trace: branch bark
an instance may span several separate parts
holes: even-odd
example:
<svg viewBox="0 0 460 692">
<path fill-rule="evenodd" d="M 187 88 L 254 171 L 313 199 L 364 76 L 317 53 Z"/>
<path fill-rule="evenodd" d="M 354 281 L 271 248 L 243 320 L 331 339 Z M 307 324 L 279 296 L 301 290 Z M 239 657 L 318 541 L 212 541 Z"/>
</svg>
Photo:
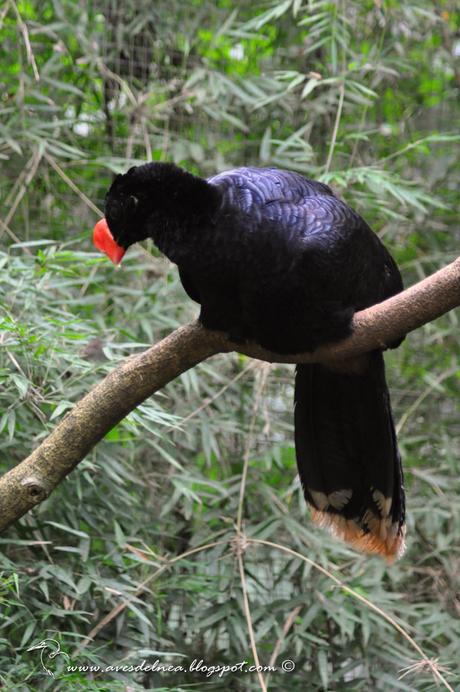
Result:
<svg viewBox="0 0 460 692">
<path fill-rule="evenodd" d="M 141 354 L 128 358 L 97 385 L 65 416 L 55 429 L 31 455 L 0 478 L 0 531 L 5 529 L 48 496 L 52 491 L 104 435 L 139 404 L 179 375 L 209 357 L 218 353 L 236 351 L 252 357 L 271 362 L 288 363 L 312 362 L 333 363 L 362 354 L 377 348 L 383 349 L 398 338 L 460 305 L 460 256 L 454 262 L 394 297 L 354 315 L 352 335 L 343 341 L 321 347 L 312 353 L 281 355 L 269 352 L 252 343 L 236 344 L 229 341 L 225 333 L 207 331 L 198 321 L 180 328 L 151 348 Z"/>
</svg>

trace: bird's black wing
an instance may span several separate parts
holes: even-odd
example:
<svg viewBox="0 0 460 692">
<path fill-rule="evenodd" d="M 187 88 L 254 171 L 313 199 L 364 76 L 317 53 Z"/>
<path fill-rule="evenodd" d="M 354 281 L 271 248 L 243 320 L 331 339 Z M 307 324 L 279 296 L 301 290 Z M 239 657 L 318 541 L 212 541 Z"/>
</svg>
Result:
<svg viewBox="0 0 460 692">
<path fill-rule="evenodd" d="M 223 204 L 238 211 L 243 218 L 242 225 L 246 233 L 255 239 L 254 246 L 261 258 L 260 263 L 255 256 L 252 266 L 255 275 L 289 269 L 292 281 L 294 267 L 303 281 L 308 281 L 322 297 L 339 298 L 356 309 L 360 309 L 396 293 L 402 289 L 401 277 L 392 257 L 363 219 L 325 184 L 308 179 L 297 173 L 273 168 L 260 169 L 247 167 L 230 170 L 212 177 L 207 182 L 220 188 Z M 279 262 L 267 262 L 270 248 L 276 256 Z"/>
<path fill-rule="evenodd" d="M 267 205 L 278 203 L 290 203 L 294 206 L 301 205 L 303 200 L 307 197 L 318 196 L 334 196 L 332 189 L 324 183 L 308 179 L 298 173 L 272 168 L 259 168 L 243 167 L 223 172 L 211 177 L 208 182 L 219 187 L 227 200 L 250 214 L 259 212 Z"/>
</svg>

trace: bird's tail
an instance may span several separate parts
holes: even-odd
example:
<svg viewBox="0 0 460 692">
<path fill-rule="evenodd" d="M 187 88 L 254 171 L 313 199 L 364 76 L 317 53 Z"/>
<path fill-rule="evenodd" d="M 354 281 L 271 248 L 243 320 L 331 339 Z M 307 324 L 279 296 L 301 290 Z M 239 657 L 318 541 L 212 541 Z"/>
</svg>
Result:
<svg viewBox="0 0 460 692">
<path fill-rule="evenodd" d="M 319 364 L 303 364 L 297 366 L 295 394 L 295 436 L 297 463 L 305 497 L 311 507 L 313 519 L 362 552 L 378 554 L 391 562 L 403 553 L 405 529 L 405 500 L 402 469 L 390 404 L 382 353 L 374 352 L 339 366 L 341 370 L 328 368 Z"/>
</svg>

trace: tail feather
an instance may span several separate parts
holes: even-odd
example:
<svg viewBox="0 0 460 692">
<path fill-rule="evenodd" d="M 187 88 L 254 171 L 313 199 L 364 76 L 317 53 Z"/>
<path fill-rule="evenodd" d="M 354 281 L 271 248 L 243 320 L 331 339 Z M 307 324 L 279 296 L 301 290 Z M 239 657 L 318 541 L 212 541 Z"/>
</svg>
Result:
<svg viewBox="0 0 460 692">
<path fill-rule="evenodd" d="M 306 499 L 311 507 L 313 520 L 327 528 L 361 552 L 379 554 L 391 562 L 403 553 L 405 530 L 405 503 L 402 466 L 397 444 L 381 352 L 373 352 L 361 361 L 361 368 L 355 369 L 350 362 L 349 371 L 331 369 L 319 364 L 302 364 L 297 367 L 295 398 L 295 438 L 298 469 Z"/>
</svg>

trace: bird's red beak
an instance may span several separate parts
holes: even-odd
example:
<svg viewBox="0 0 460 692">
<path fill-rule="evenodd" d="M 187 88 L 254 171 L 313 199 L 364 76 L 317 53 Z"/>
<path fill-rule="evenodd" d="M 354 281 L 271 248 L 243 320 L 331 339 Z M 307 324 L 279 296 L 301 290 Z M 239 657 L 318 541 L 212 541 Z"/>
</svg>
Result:
<svg viewBox="0 0 460 692">
<path fill-rule="evenodd" d="M 126 250 L 118 244 L 113 237 L 105 218 L 100 219 L 96 224 L 93 231 L 93 242 L 96 247 L 107 255 L 114 264 L 119 264 L 124 255 Z"/>
</svg>

